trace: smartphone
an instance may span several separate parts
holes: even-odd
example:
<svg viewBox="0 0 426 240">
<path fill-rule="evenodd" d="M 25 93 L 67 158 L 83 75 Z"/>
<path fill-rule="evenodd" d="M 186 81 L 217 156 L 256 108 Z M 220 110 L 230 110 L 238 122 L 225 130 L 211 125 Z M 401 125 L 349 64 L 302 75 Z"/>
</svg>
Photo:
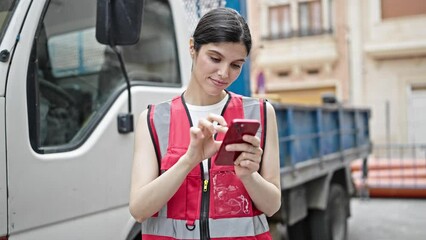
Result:
<svg viewBox="0 0 426 240">
<path fill-rule="evenodd" d="M 236 143 L 244 143 L 242 137 L 245 135 L 250 135 L 255 136 L 260 126 L 260 122 L 258 120 L 246 119 L 234 119 L 231 124 L 226 133 L 222 143 L 217 154 L 215 162 L 216 165 L 234 165 L 234 162 L 241 152 L 239 151 L 228 151 L 225 149 L 226 145 Z"/>
</svg>

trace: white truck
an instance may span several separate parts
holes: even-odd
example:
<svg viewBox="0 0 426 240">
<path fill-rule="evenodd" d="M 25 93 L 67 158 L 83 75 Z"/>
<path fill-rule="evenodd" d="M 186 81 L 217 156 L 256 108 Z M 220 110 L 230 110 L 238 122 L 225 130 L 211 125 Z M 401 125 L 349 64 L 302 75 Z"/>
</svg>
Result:
<svg viewBox="0 0 426 240">
<path fill-rule="evenodd" d="M 117 116 L 128 111 L 128 95 L 125 82 L 116 57 L 109 47 L 98 43 L 95 36 L 97 2 L 93 0 L 1 0 L 0 5 L 0 240 L 39 239 L 138 239 L 139 224 L 135 223 L 128 211 L 130 176 L 134 133 L 122 134 L 117 129 Z M 132 101 L 135 118 L 150 103 L 162 101 L 181 93 L 189 78 L 190 63 L 188 42 L 189 38 L 182 1 L 146 0 L 144 6 L 143 24 L 140 42 L 136 44 L 121 48 L 131 82 Z"/>
</svg>

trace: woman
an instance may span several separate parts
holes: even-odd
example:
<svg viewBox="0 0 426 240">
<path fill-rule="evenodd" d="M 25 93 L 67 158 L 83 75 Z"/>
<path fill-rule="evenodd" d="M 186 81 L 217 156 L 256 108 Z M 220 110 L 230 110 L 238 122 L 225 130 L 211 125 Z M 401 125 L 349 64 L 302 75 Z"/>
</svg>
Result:
<svg viewBox="0 0 426 240">
<path fill-rule="evenodd" d="M 151 106 L 140 115 L 136 131 L 130 202 L 130 212 L 137 221 L 142 223 L 142 235 L 144 240 L 151 239 L 271 239 L 265 215 L 271 216 L 279 209 L 281 200 L 277 127 L 273 107 L 265 101 L 236 95 L 225 90 L 238 76 L 251 48 L 251 36 L 246 22 L 234 9 L 218 8 L 207 13 L 200 20 L 190 41 L 190 52 L 193 62 L 190 82 L 184 93 L 170 101 Z M 263 124 L 257 136 L 243 136 L 245 143 L 227 145 L 227 151 L 242 151 L 233 166 L 220 166 L 215 164 L 215 157 L 228 125 L 233 118 L 252 118 L 260 120 Z"/>
</svg>

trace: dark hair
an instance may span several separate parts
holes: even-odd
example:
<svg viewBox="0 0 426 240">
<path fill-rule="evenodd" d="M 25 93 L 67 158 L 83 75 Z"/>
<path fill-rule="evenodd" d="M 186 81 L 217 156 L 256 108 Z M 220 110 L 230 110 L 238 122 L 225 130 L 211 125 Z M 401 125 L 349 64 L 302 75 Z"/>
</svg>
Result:
<svg viewBox="0 0 426 240">
<path fill-rule="evenodd" d="M 244 44 L 247 51 L 247 56 L 250 52 L 252 43 L 251 40 L 251 36 L 249 28 L 245 20 L 238 12 L 233 9 L 229 8 L 218 8 L 211 10 L 202 17 L 199 21 L 193 35 L 194 43 L 194 49 L 198 52 L 202 45 L 210 43 L 229 42 L 240 42 Z"/>
</svg>

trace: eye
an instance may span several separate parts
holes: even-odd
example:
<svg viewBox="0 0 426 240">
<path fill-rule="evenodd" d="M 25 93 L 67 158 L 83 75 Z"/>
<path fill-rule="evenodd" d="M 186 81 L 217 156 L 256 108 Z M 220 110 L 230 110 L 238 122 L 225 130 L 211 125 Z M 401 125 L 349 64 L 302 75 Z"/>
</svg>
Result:
<svg viewBox="0 0 426 240">
<path fill-rule="evenodd" d="M 211 60 L 216 63 L 220 62 L 220 59 L 215 57 L 210 57 Z"/>
<path fill-rule="evenodd" d="M 240 69 L 242 66 L 238 64 L 231 64 L 231 67 L 235 69 Z"/>
</svg>

